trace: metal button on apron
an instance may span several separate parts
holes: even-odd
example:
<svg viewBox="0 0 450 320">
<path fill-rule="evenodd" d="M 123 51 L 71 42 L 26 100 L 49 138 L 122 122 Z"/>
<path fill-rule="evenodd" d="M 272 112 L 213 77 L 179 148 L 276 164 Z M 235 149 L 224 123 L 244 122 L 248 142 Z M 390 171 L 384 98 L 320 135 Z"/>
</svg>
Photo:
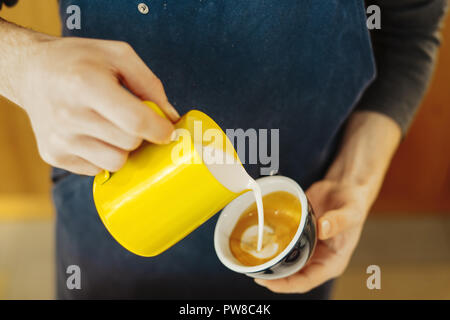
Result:
<svg viewBox="0 0 450 320">
<path fill-rule="evenodd" d="M 145 3 L 139 3 L 138 5 L 138 9 L 140 13 L 144 14 L 148 14 L 149 10 L 148 4 L 147 6 Z"/>
</svg>

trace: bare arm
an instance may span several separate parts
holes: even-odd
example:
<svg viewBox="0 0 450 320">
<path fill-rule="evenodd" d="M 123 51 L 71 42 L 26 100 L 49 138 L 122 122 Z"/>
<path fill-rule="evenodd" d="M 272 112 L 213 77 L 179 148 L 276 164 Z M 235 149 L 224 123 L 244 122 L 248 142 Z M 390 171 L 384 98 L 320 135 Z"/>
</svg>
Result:
<svg viewBox="0 0 450 320">
<path fill-rule="evenodd" d="M 24 76 L 24 62 L 28 57 L 33 56 L 34 44 L 40 41 L 45 41 L 52 38 L 49 36 L 25 29 L 4 20 L 0 17 L 0 73 L 0 94 L 16 104 L 19 104 L 18 95 L 15 91 L 20 88 L 14 88 L 14 79 L 19 79 Z"/>
<path fill-rule="evenodd" d="M 156 143 L 168 143 L 174 128 L 171 122 L 161 117 L 141 103 L 141 100 L 150 100 L 156 103 L 172 121 L 178 120 L 179 115 L 168 101 L 161 82 L 137 55 L 129 45 L 123 42 L 75 38 L 60 38 L 38 33 L 0 20 L 0 94 L 22 107 L 28 114 L 34 131 L 41 157 L 51 165 L 81 174 L 94 175 L 102 169 L 116 171 L 124 164 L 129 152 L 137 148 L 143 139 Z"/>
<path fill-rule="evenodd" d="M 332 165 L 329 169 L 325 179 L 336 182 L 342 185 L 355 186 L 361 189 L 361 196 L 363 196 L 363 206 L 368 210 L 372 205 L 376 199 L 383 182 L 386 173 L 392 158 L 401 140 L 401 130 L 399 126 L 393 119 L 380 113 L 368 111 L 362 111 L 353 113 L 348 122 L 342 142 L 342 147 Z M 328 236 L 321 234 L 322 238 L 327 238 L 339 231 L 340 227 Z M 322 223 L 326 219 L 321 219 Z M 331 224 L 337 225 L 331 221 Z"/>
</svg>

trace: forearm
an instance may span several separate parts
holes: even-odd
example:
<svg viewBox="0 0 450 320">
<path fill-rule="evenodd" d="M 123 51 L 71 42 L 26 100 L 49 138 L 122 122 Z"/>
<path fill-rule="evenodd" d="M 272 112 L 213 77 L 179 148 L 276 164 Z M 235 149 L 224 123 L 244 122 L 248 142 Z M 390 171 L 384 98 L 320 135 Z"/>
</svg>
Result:
<svg viewBox="0 0 450 320">
<path fill-rule="evenodd" d="M 380 113 L 368 111 L 361 111 L 359 112 L 354 112 L 347 124 L 339 152 L 327 173 L 326 179 L 337 181 L 345 185 L 353 185 L 360 186 L 362 194 L 365 198 L 368 208 L 372 205 L 376 198 L 381 187 L 386 172 L 389 166 L 392 157 L 399 144 L 401 137 L 401 132 L 400 128 L 396 122 L 390 118 Z"/>
<path fill-rule="evenodd" d="M 24 72 L 29 72 L 28 67 L 30 66 L 28 62 L 30 57 L 34 54 L 36 43 L 51 38 L 50 36 L 29 30 L 8 22 L 0 18 L 0 95 L 4 96 L 15 103 L 21 105 L 17 93 L 23 83 L 23 78 Z"/>
</svg>

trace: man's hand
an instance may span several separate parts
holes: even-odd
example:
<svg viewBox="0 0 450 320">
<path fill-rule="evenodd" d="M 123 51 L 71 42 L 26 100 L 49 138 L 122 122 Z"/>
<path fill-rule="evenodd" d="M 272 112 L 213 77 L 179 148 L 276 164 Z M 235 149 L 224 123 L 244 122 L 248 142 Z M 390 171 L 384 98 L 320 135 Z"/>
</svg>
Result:
<svg viewBox="0 0 450 320">
<path fill-rule="evenodd" d="M 313 256 L 307 265 L 297 273 L 289 277 L 276 280 L 254 280 L 259 284 L 275 292 L 284 293 L 305 293 L 331 279 L 339 276 L 344 272 L 357 245 L 366 217 L 378 193 L 392 156 L 399 143 L 401 135 L 399 126 L 386 116 L 372 112 L 359 112 L 350 117 L 340 151 L 324 179 L 312 185 L 306 193 L 318 218 L 318 236 L 319 240 Z"/>
<path fill-rule="evenodd" d="M 174 128 L 171 122 L 161 117 L 140 101 L 149 100 L 155 102 L 172 121 L 176 121 L 179 116 L 166 97 L 162 83 L 143 62 L 129 45 L 123 42 L 75 38 L 57 38 L 39 34 L 0 21 L 0 39 L 4 48 L 0 49 L 0 54 L 4 59 L 0 66 L 4 68 L 2 73 L 3 81 L 0 80 L 0 92 L 23 108 L 29 116 L 37 141 L 39 151 L 42 158 L 51 165 L 80 174 L 94 175 L 102 169 L 117 171 L 125 162 L 129 152 L 137 148 L 143 139 L 155 143 L 168 143 Z M 12 40 L 12 33 L 16 34 L 17 38 Z"/>
<path fill-rule="evenodd" d="M 342 185 L 338 182 L 329 180 L 323 180 L 311 186 L 306 193 L 317 216 L 319 229 L 318 235 L 319 239 L 315 252 L 308 265 L 299 272 L 289 277 L 278 280 L 255 280 L 260 284 L 275 292 L 290 293 L 305 293 L 330 279 L 340 276 L 344 271 L 358 242 L 364 221 L 368 211 L 368 206 L 366 202 L 366 191 L 363 187 Z"/>
</svg>

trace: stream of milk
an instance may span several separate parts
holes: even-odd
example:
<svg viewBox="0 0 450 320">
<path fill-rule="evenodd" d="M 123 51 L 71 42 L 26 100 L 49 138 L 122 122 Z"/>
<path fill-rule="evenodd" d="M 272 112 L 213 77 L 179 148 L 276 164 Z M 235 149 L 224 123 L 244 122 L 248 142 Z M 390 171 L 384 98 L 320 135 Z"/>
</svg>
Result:
<svg viewBox="0 0 450 320">
<path fill-rule="evenodd" d="M 238 193 L 250 189 L 254 194 L 256 202 L 258 215 L 258 230 L 257 251 L 261 251 L 263 242 L 264 224 L 264 216 L 262 196 L 260 187 L 254 179 L 250 177 L 241 164 L 231 155 L 218 149 L 208 146 L 201 147 L 203 161 L 216 179 L 224 186 L 231 191 Z"/>
</svg>

